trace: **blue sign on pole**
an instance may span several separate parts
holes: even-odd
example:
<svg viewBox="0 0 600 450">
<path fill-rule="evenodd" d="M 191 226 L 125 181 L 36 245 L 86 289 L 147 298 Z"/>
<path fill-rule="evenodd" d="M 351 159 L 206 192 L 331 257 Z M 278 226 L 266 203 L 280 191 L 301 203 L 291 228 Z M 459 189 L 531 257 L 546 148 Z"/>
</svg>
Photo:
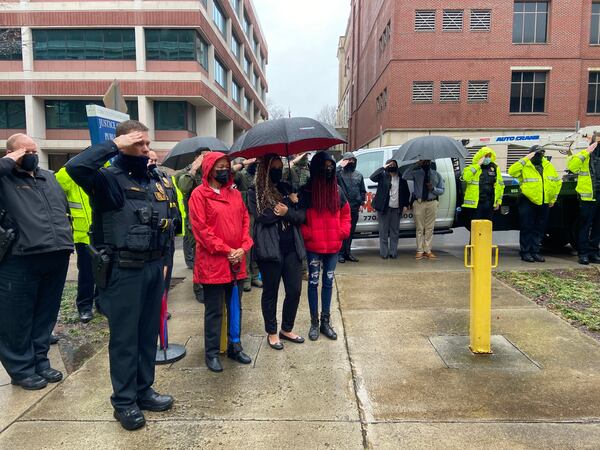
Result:
<svg viewBox="0 0 600 450">
<path fill-rule="evenodd" d="M 129 120 L 129 115 L 124 113 L 99 106 L 94 104 L 86 105 L 86 109 L 88 118 L 88 124 L 92 145 L 115 139 L 116 129 L 118 124 L 126 120 Z"/>
</svg>

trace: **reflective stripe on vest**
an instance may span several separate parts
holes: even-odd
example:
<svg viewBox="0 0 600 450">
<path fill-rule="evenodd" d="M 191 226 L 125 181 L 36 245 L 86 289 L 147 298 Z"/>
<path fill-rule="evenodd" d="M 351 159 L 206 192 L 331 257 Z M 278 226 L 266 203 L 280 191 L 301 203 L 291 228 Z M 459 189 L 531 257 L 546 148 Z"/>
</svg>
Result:
<svg viewBox="0 0 600 450">
<path fill-rule="evenodd" d="M 83 207 L 81 203 L 72 202 L 68 202 L 69 207 L 73 209 L 83 209 Z"/>
<path fill-rule="evenodd" d="M 472 173 L 472 174 L 476 174 L 476 173 L 478 169 L 473 167 L 470 168 L 470 169 Z"/>
<path fill-rule="evenodd" d="M 582 172 L 584 171 L 580 172 L 577 174 L 580 176 L 590 176 L 590 172 Z"/>
<path fill-rule="evenodd" d="M 579 193 L 582 198 L 592 198 L 593 196 L 593 194 L 591 193 Z"/>
<path fill-rule="evenodd" d="M 585 161 L 586 157 L 585 155 L 577 155 L 578 158 L 583 162 Z"/>
<path fill-rule="evenodd" d="M 526 165 L 527 161 L 523 159 L 519 160 L 518 162 L 524 166 Z"/>
<path fill-rule="evenodd" d="M 523 183 L 532 182 L 539 182 L 542 180 L 535 178 L 525 178 L 524 180 L 523 178 Z"/>
<path fill-rule="evenodd" d="M 465 205 L 466 204 L 475 205 L 475 201 L 473 200 L 464 200 Z"/>
<path fill-rule="evenodd" d="M 561 178 L 557 177 L 548 176 L 547 179 L 551 181 L 560 181 L 560 179 Z"/>
<path fill-rule="evenodd" d="M 478 185 L 480 184 L 479 181 L 476 181 L 472 180 L 474 181 L 469 181 L 469 183 L 467 184 L 474 185 Z"/>
</svg>

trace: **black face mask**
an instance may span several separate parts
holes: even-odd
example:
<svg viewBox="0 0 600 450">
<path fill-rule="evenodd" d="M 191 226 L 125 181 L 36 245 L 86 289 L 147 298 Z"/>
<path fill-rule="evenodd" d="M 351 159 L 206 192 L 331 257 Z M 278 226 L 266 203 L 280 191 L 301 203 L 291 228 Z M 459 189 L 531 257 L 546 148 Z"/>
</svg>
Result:
<svg viewBox="0 0 600 450">
<path fill-rule="evenodd" d="M 271 182 L 275 185 L 277 185 L 281 180 L 283 176 L 283 169 L 275 169 L 273 168 L 269 170 L 269 175 Z"/>
<path fill-rule="evenodd" d="M 115 160 L 115 165 L 123 169 L 124 171 L 129 172 L 134 176 L 140 177 L 148 173 L 148 162 L 149 158 L 146 156 L 133 156 L 120 153 Z"/>
<path fill-rule="evenodd" d="M 223 185 L 227 184 L 230 178 L 230 170 L 228 169 L 219 169 L 221 170 L 216 170 L 216 174 L 215 179 L 219 184 Z"/>
<path fill-rule="evenodd" d="M 392 166 L 388 168 L 387 167 L 387 171 L 390 173 L 396 173 L 398 171 L 398 167 Z"/>
<path fill-rule="evenodd" d="M 25 171 L 28 172 L 32 172 L 37 168 L 39 163 L 39 159 L 37 154 L 25 154 L 22 158 L 20 164 L 21 168 Z"/>
<path fill-rule="evenodd" d="M 424 163 L 420 166 L 425 170 L 429 170 L 431 166 L 431 163 L 429 162 L 425 163 Z"/>
<path fill-rule="evenodd" d="M 335 176 L 335 170 L 333 167 L 329 167 L 324 169 L 325 175 L 326 180 L 329 181 L 333 180 Z"/>
<path fill-rule="evenodd" d="M 346 170 L 350 171 L 354 171 L 356 168 L 356 163 L 352 162 L 350 163 L 348 163 L 345 167 Z"/>
<path fill-rule="evenodd" d="M 151 164 L 147 166 L 148 172 L 152 173 L 157 169 L 157 165 L 155 164 Z"/>
<path fill-rule="evenodd" d="M 543 157 L 541 154 L 537 153 L 531 158 L 531 160 L 532 164 L 536 165 L 540 165 L 542 163 L 542 159 Z"/>
</svg>

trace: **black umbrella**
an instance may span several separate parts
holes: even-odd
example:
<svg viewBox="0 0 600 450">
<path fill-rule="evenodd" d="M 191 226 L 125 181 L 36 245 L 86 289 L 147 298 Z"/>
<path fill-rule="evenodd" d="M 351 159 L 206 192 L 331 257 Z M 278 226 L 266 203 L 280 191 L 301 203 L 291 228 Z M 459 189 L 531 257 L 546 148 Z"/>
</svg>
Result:
<svg viewBox="0 0 600 450">
<path fill-rule="evenodd" d="M 199 152 L 204 150 L 217 151 L 225 153 L 229 153 L 229 148 L 225 143 L 218 139 L 213 137 L 194 137 L 192 138 L 184 139 L 174 146 L 162 163 L 163 166 L 176 170 L 184 168 L 193 162 Z"/>
<path fill-rule="evenodd" d="M 393 153 L 393 159 L 400 161 L 433 160 L 444 158 L 456 158 L 464 160 L 467 155 L 467 150 L 461 143 L 451 138 L 443 136 L 424 136 L 409 140 Z"/>
<path fill-rule="evenodd" d="M 256 125 L 237 140 L 231 148 L 231 152 L 229 156 L 231 159 L 239 157 L 248 158 L 256 158 L 272 153 L 287 157 L 294 154 L 315 150 L 323 150 L 338 144 L 346 142 L 333 127 L 314 119 L 302 117 L 286 118 L 266 121 Z"/>
</svg>

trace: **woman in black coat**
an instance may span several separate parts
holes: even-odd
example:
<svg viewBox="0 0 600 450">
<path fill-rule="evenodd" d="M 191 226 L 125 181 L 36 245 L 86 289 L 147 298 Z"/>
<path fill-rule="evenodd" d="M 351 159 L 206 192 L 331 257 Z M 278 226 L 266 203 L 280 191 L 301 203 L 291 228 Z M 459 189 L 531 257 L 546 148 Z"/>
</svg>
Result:
<svg viewBox="0 0 600 450">
<path fill-rule="evenodd" d="M 303 343 L 305 339 L 294 333 L 293 329 L 301 294 L 302 278 L 302 262 L 306 257 L 303 240 L 299 227 L 305 220 L 305 210 L 299 208 L 297 195 L 293 193 L 290 185 L 282 181 L 283 165 L 280 156 L 270 154 L 260 159 L 256 170 L 255 185 L 248 190 L 248 204 L 250 212 L 255 218 L 253 234 L 254 242 L 253 254 L 262 275 L 263 287 L 261 302 L 264 321 L 269 345 L 276 350 L 283 349 L 282 339 L 297 343 Z M 281 280 L 283 280 L 285 292 L 281 330 L 277 334 L 277 299 Z"/>
<path fill-rule="evenodd" d="M 380 256 L 384 259 L 390 258 L 395 259 L 397 256 L 397 251 L 399 235 L 399 228 L 401 215 L 410 207 L 410 195 L 407 182 L 400 175 L 398 169 L 398 163 L 394 160 L 388 160 L 385 166 L 375 171 L 370 178 L 373 182 L 378 183 L 377 190 L 372 205 L 378 213 L 378 220 L 380 247 Z"/>
</svg>

